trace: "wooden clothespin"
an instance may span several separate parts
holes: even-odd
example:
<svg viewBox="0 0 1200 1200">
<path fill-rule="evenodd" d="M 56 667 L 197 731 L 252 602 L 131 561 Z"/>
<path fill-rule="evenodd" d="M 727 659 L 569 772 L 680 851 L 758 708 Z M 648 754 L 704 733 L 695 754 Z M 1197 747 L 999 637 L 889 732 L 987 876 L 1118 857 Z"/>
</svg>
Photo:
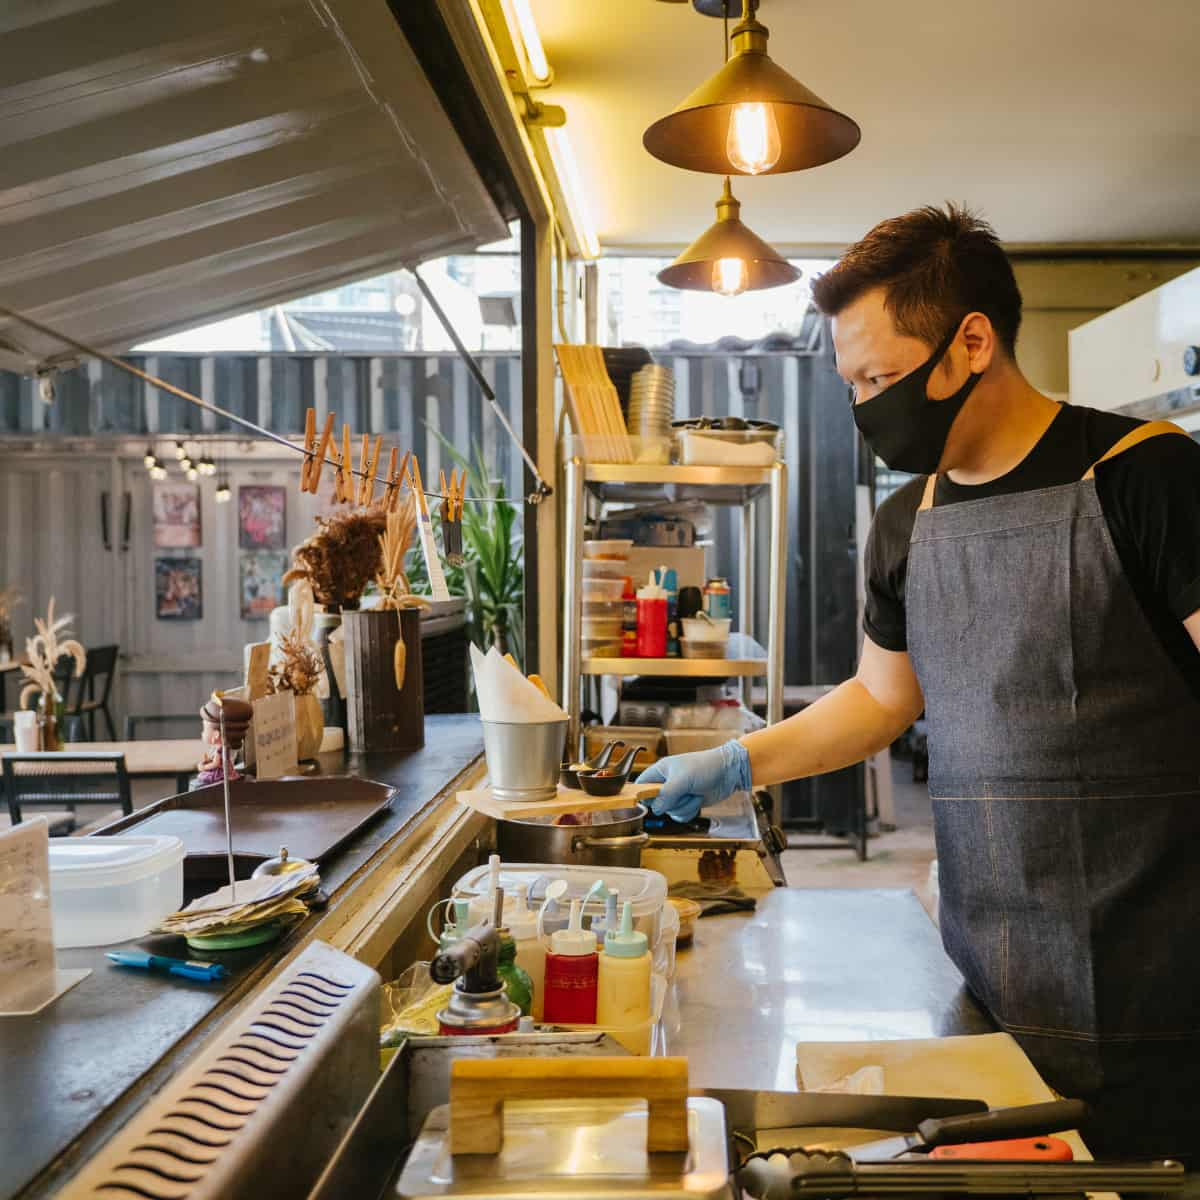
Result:
<svg viewBox="0 0 1200 1200">
<path fill-rule="evenodd" d="M 394 511 L 398 506 L 403 488 L 409 481 L 408 473 L 411 451 L 406 450 L 396 473 L 396 484 L 389 511 Z"/>
<path fill-rule="evenodd" d="M 343 424 L 342 448 L 339 463 L 337 502 L 351 502 L 354 494 L 353 488 L 352 457 L 350 434 L 350 427 L 348 423 Z"/>
<path fill-rule="evenodd" d="M 377 469 L 382 446 L 382 435 L 377 435 L 374 446 L 365 470 L 365 476 L 362 483 L 362 494 L 361 505 L 371 505 L 374 498 Z"/>
<path fill-rule="evenodd" d="M 355 503 L 360 506 L 365 504 L 365 494 L 370 454 L 370 433 L 363 433 L 361 440 L 360 458 L 359 463 L 360 477 L 355 487 L 354 496 Z"/>
<path fill-rule="evenodd" d="M 300 479 L 300 489 L 302 493 L 309 491 L 309 480 L 316 440 L 315 409 L 310 407 L 306 410 L 305 421 L 304 450 L 304 458 L 301 466 Z"/>
<path fill-rule="evenodd" d="M 302 490 L 306 490 L 313 494 L 317 494 L 325 459 L 329 452 L 333 434 L 334 420 L 334 414 L 328 412 L 320 440 L 312 457 L 306 459 L 307 474 L 306 479 L 307 487 L 302 486 Z M 304 472 L 302 468 L 302 482 L 304 477 Z"/>
<path fill-rule="evenodd" d="M 394 493 L 396 488 L 396 471 L 398 455 L 398 447 L 393 446 L 391 450 L 386 475 L 384 494 L 382 500 L 385 512 L 392 509 Z"/>
</svg>

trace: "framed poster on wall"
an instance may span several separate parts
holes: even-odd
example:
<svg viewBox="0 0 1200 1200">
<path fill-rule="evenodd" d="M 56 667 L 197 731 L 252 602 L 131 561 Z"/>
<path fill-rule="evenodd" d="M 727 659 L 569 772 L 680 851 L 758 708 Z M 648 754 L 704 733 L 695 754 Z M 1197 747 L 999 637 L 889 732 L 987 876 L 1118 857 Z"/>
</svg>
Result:
<svg viewBox="0 0 1200 1200">
<path fill-rule="evenodd" d="M 272 609 L 285 603 L 282 577 L 287 568 L 287 553 L 282 551 L 242 551 L 240 557 L 240 607 L 242 620 L 264 620 L 268 618 Z"/>
<path fill-rule="evenodd" d="M 156 557 L 155 562 L 155 580 L 156 618 L 163 620 L 201 620 L 203 613 L 202 590 L 202 561 L 197 557 Z"/>
<path fill-rule="evenodd" d="M 286 488 L 278 485 L 241 485 L 238 490 L 239 532 L 239 547 L 244 550 L 284 550 L 286 543 Z"/>
<path fill-rule="evenodd" d="M 201 530 L 200 489 L 198 484 L 188 482 L 162 481 L 153 484 L 153 519 L 155 548 L 164 549 L 184 549 L 197 548 L 202 545 Z"/>
</svg>

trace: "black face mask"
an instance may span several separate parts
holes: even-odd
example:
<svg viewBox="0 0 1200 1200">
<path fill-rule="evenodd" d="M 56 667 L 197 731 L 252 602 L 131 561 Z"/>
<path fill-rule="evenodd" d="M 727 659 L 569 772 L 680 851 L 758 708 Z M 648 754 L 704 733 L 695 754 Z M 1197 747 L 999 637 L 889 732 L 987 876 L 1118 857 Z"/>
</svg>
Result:
<svg viewBox="0 0 1200 1200">
<path fill-rule="evenodd" d="M 941 460 L 953 423 L 981 377 L 973 372 L 955 393 L 945 399 L 931 400 L 927 393 L 928 381 L 958 333 L 957 325 L 926 362 L 870 399 L 853 406 L 853 414 L 856 425 L 871 448 L 889 468 L 914 474 L 930 474 L 935 472 Z"/>
</svg>

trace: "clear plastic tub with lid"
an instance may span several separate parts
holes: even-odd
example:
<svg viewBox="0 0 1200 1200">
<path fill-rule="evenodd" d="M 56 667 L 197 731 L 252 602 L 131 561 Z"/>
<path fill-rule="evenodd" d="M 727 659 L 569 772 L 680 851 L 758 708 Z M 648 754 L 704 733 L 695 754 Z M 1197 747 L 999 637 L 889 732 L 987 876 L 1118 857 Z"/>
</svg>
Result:
<svg viewBox="0 0 1200 1200">
<path fill-rule="evenodd" d="M 169 914 L 182 907 L 184 845 L 177 836 L 94 836 L 51 839 L 49 851 L 51 905 L 55 946 L 62 948 L 107 945 L 142 937 Z"/>
</svg>

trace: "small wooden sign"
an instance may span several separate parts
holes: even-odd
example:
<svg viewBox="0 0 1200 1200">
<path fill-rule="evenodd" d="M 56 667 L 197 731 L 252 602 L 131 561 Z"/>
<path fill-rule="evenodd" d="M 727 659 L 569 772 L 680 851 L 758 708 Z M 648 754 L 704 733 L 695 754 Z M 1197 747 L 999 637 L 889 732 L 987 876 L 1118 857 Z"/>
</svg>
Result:
<svg viewBox="0 0 1200 1200">
<path fill-rule="evenodd" d="M 253 737 L 256 766 L 256 777 L 260 780 L 274 779 L 296 771 L 298 762 L 294 695 L 285 691 L 254 701 Z"/>
</svg>

